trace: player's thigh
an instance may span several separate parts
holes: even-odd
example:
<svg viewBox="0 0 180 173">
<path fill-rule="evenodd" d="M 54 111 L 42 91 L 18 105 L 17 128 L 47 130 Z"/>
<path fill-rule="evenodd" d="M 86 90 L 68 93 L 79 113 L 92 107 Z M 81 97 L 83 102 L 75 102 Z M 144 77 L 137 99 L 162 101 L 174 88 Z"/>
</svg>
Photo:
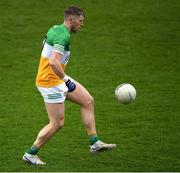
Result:
<svg viewBox="0 0 180 173">
<path fill-rule="evenodd" d="M 64 103 L 45 103 L 46 108 L 50 122 L 54 123 L 61 122 L 59 121 L 64 120 Z"/>
<path fill-rule="evenodd" d="M 76 85 L 76 89 L 72 92 L 68 92 L 66 98 L 71 101 L 80 105 L 85 106 L 93 102 L 93 98 L 87 90 L 87 89 L 82 86 L 81 84 L 76 81 L 74 81 Z"/>
<path fill-rule="evenodd" d="M 66 96 L 67 88 L 65 84 L 63 83 L 57 86 L 49 87 L 38 87 L 38 89 L 43 97 L 45 104 L 49 119 L 52 122 L 59 122 L 64 119 L 64 103 Z"/>
</svg>

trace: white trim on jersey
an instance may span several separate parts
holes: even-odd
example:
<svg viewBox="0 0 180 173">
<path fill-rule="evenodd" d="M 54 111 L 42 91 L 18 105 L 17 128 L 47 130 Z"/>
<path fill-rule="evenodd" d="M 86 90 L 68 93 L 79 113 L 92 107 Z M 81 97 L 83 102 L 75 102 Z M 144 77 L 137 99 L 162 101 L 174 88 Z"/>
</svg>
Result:
<svg viewBox="0 0 180 173">
<path fill-rule="evenodd" d="M 52 46 L 46 43 L 45 42 L 41 55 L 44 57 L 50 58 L 51 56 L 51 52 L 53 48 Z"/>
<path fill-rule="evenodd" d="M 56 49 L 52 48 L 54 47 L 50 45 L 46 43 L 45 43 L 41 54 L 43 57 L 50 58 L 51 56 L 51 52 L 54 51 L 59 53 L 63 55 L 64 55 L 64 51 L 60 51 Z"/>
<path fill-rule="evenodd" d="M 70 51 L 63 50 L 62 52 L 58 51 L 60 50 L 54 49 L 54 47 L 46 43 L 45 42 L 41 55 L 42 56 L 46 58 L 50 59 L 51 55 L 51 52 L 54 51 L 59 53 L 62 54 L 62 57 L 60 61 L 61 61 L 61 63 L 66 65 L 68 63 L 70 56 Z"/>
<path fill-rule="evenodd" d="M 59 51 L 60 50 L 53 49 L 52 51 L 59 53 L 63 55 L 64 55 L 64 53 Z"/>
<path fill-rule="evenodd" d="M 60 52 L 63 52 L 64 50 L 64 46 L 58 44 L 54 44 L 53 48 L 55 49 L 53 50 L 56 50 Z"/>
</svg>

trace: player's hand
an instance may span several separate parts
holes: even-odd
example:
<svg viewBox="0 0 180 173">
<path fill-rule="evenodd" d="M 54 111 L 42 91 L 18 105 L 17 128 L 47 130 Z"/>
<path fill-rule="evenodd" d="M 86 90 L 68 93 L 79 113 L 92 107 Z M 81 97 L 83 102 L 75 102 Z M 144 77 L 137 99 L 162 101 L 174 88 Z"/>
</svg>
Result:
<svg viewBox="0 0 180 173">
<path fill-rule="evenodd" d="M 73 83 L 69 78 L 67 82 L 65 82 L 67 87 L 68 87 L 68 92 L 73 92 L 74 91 L 76 87 L 75 83 Z"/>
<path fill-rule="evenodd" d="M 73 92 L 76 88 L 76 86 L 74 82 L 70 80 L 72 80 L 72 79 L 66 75 L 63 79 L 68 89 L 68 92 Z"/>
</svg>

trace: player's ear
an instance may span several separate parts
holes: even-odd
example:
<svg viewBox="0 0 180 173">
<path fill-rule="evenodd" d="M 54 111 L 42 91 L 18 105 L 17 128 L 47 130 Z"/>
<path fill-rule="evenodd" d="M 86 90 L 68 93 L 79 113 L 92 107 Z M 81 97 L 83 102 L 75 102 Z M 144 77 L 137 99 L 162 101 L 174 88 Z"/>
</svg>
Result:
<svg viewBox="0 0 180 173">
<path fill-rule="evenodd" d="M 70 24 L 72 24 L 74 17 L 73 16 L 69 16 L 69 20 Z"/>
</svg>

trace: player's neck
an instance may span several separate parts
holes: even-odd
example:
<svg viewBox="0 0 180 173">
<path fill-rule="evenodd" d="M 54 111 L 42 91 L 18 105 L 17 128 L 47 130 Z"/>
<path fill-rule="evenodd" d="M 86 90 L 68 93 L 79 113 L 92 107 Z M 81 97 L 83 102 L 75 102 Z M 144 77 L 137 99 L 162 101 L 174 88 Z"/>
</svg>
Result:
<svg viewBox="0 0 180 173">
<path fill-rule="evenodd" d="M 71 32 L 71 25 L 67 22 L 65 20 L 63 24 L 68 28 L 69 32 Z"/>
</svg>

